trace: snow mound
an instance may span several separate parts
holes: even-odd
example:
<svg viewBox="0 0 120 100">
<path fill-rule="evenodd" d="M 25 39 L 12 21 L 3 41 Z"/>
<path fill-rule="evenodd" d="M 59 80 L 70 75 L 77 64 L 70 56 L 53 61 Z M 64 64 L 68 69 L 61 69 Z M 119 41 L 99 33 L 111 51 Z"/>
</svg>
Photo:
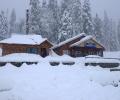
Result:
<svg viewBox="0 0 120 100">
<path fill-rule="evenodd" d="M 3 62 L 38 62 L 42 60 L 40 59 L 44 59 L 40 56 L 35 54 L 21 53 L 13 53 L 15 54 L 11 54 L 1 57 L 0 56 L 0 61 Z"/>
<path fill-rule="evenodd" d="M 96 55 L 89 55 L 84 57 L 88 58 L 102 58 L 100 56 Z"/>
<path fill-rule="evenodd" d="M 55 55 L 57 56 L 49 56 L 44 59 L 50 62 L 74 62 L 76 60 L 68 55 L 65 55 L 61 56 Z"/>
<path fill-rule="evenodd" d="M 98 58 L 88 58 L 84 61 L 87 63 L 120 63 L 120 61 L 116 59 L 110 59 Z"/>
</svg>

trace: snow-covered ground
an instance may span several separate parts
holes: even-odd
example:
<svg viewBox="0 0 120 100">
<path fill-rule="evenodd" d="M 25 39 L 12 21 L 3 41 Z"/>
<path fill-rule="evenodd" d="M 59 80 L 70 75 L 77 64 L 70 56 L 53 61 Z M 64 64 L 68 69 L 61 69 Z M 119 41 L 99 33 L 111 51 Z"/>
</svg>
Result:
<svg viewBox="0 0 120 100">
<path fill-rule="evenodd" d="M 107 58 L 119 58 L 120 60 L 120 51 L 116 51 L 114 52 L 104 52 L 104 57 Z"/>
<path fill-rule="evenodd" d="M 10 64 L 8 64 L 4 67 L 0 67 L 0 100 L 120 100 L 120 72 L 112 72 L 111 73 L 109 69 L 103 69 L 98 66 L 96 67 L 89 66 L 85 67 L 84 64 L 84 58 L 80 58 L 74 59 L 66 56 L 62 57 L 52 57 L 52 56 L 44 59 L 36 65 L 29 65 L 23 64 L 22 67 L 18 68 Z M 50 60 L 59 60 L 64 61 L 68 60 L 68 58 L 72 61 L 76 61 L 75 65 L 71 66 L 65 65 L 60 64 L 59 66 L 51 66 L 49 63 Z"/>
</svg>

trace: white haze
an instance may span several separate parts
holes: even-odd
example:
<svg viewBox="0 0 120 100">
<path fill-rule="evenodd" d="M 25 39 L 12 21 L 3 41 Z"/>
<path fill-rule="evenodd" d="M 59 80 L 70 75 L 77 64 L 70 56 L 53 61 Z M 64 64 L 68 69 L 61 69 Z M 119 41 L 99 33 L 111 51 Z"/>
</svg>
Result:
<svg viewBox="0 0 120 100">
<path fill-rule="evenodd" d="M 103 13 L 105 9 L 107 11 L 109 16 L 114 19 L 118 19 L 120 18 L 119 7 L 120 9 L 119 3 L 120 5 L 120 0 L 91 0 L 91 5 L 93 14 L 95 15 L 96 11 L 102 18 L 103 14 Z M 0 0 L 0 10 L 4 10 L 6 11 L 8 9 L 9 14 L 11 10 L 13 8 L 17 9 L 16 10 L 17 15 L 17 19 L 19 19 L 25 17 L 25 9 L 28 8 L 29 0 Z"/>
</svg>

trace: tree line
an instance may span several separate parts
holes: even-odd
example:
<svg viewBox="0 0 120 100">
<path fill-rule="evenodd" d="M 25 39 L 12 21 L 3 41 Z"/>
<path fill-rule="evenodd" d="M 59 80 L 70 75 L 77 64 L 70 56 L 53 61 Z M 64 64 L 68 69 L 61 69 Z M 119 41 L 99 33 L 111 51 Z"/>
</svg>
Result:
<svg viewBox="0 0 120 100">
<path fill-rule="evenodd" d="M 104 18 L 100 18 L 97 12 L 95 16 L 92 16 L 91 9 L 90 1 L 88 0 L 62 0 L 59 4 L 57 0 L 48 0 L 50 1 L 42 0 L 41 2 L 38 0 L 30 0 L 28 12 L 27 11 L 28 17 L 27 15 L 28 19 L 26 22 L 26 17 L 18 21 L 20 22 L 17 22 L 16 19 L 16 14 L 15 9 L 12 10 L 10 18 L 8 18 L 6 14 L 2 11 L 1 10 L 0 17 L 0 39 L 4 39 L 10 37 L 12 33 L 26 34 L 26 28 L 29 35 L 30 34 L 38 34 L 49 39 L 50 41 L 54 43 L 58 43 L 84 32 L 85 33 L 88 35 L 93 35 L 98 41 L 104 45 L 107 50 L 112 51 L 116 50 L 120 50 L 120 21 L 116 22 L 113 19 L 109 18 L 106 11 L 104 13 Z"/>
</svg>

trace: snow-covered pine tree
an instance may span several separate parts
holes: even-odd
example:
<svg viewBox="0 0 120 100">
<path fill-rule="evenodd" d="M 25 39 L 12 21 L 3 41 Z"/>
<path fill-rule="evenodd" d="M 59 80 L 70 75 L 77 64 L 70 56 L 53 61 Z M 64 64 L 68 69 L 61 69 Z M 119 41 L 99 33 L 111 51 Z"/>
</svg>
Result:
<svg viewBox="0 0 120 100">
<path fill-rule="evenodd" d="M 9 32 L 12 33 L 16 32 L 15 31 L 16 18 L 16 12 L 14 8 L 11 13 L 10 20 L 9 24 L 10 26 Z"/>
<path fill-rule="evenodd" d="M 118 49 L 119 42 L 118 41 L 116 29 L 116 24 L 111 18 L 110 23 L 110 44 L 109 42 L 110 46 L 110 51 L 117 51 Z"/>
<path fill-rule="evenodd" d="M 58 38 L 58 33 L 60 25 L 60 18 L 59 11 L 60 13 L 59 8 L 57 1 L 58 0 L 49 0 L 48 6 L 49 18 L 48 22 L 50 31 L 49 34 L 50 32 L 49 38 L 51 41 L 57 43 L 58 41 L 57 42 Z"/>
<path fill-rule="evenodd" d="M 102 30 L 103 26 L 103 25 L 102 21 L 99 17 L 97 13 L 93 21 L 94 31 L 94 35 L 98 41 L 102 43 L 103 41 L 103 36 L 104 38 Z"/>
<path fill-rule="evenodd" d="M 42 15 L 41 19 L 42 25 L 42 36 L 45 37 L 49 38 L 50 33 L 49 35 L 50 29 L 49 24 L 48 23 L 49 19 L 48 6 L 46 0 L 43 0 L 42 3 L 41 14 L 42 12 L 41 16 Z"/>
<path fill-rule="evenodd" d="M 72 28 L 73 30 L 72 25 L 72 18 L 70 13 L 70 9 L 68 8 L 66 9 L 65 10 L 62 16 L 61 21 L 61 27 L 59 31 L 59 42 L 60 42 L 72 37 L 73 33 L 73 32 Z"/>
<path fill-rule="evenodd" d="M 82 16 L 82 11 L 81 0 L 63 0 L 61 6 L 61 27 L 59 33 L 60 41 L 62 41 L 66 39 L 74 36 L 81 33 L 83 29 Z"/>
<path fill-rule="evenodd" d="M 25 19 L 20 19 L 19 22 L 16 23 L 16 33 L 25 34 L 26 34 L 25 30 L 26 31 Z"/>
<path fill-rule="evenodd" d="M 73 32 L 73 36 L 74 36 L 81 33 L 83 29 L 82 20 L 82 11 L 81 0 L 73 0 L 72 3 L 72 7 L 71 11 L 72 17 L 72 22 Z"/>
<path fill-rule="evenodd" d="M 8 23 L 7 18 L 4 13 L 4 11 L 1 11 L 0 16 L 0 40 L 10 37 L 10 34 L 8 32 Z"/>
<path fill-rule="evenodd" d="M 72 13 L 71 15 L 72 11 L 72 0 L 63 0 L 61 4 L 61 13 L 60 17 L 61 15 L 60 20 L 60 26 L 61 24 L 59 31 L 59 42 L 66 40 L 68 38 L 72 37 L 73 33 L 72 29 L 73 31 L 72 22 Z"/>
<path fill-rule="evenodd" d="M 29 30 L 31 34 L 40 34 L 40 36 L 42 32 L 41 21 L 41 8 L 39 0 L 30 0 L 30 9 L 29 22 Z"/>
<path fill-rule="evenodd" d="M 72 0 L 62 0 L 61 5 L 61 14 L 60 12 L 61 18 L 64 12 L 68 7 L 69 6 L 72 4 L 71 1 Z"/>
<path fill-rule="evenodd" d="M 119 45 L 118 44 L 119 51 L 120 49 L 120 19 L 118 22 L 117 29 L 117 33 Z"/>
<path fill-rule="evenodd" d="M 42 0 L 42 7 L 45 8 L 47 7 L 47 3 L 46 0 Z"/>
<path fill-rule="evenodd" d="M 106 50 L 108 50 L 109 52 L 110 48 L 110 36 L 111 38 L 110 33 L 111 33 L 110 30 L 110 20 L 109 19 L 106 11 L 104 11 L 104 15 L 103 26 L 103 35 L 104 39 L 103 42 L 106 48 Z"/>
<path fill-rule="evenodd" d="M 83 32 L 85 32 L 87 34 L 93 34 L 93 25 L 91 12 L 90 1 L 88 0 L 84 0 L 83 5 L 82 15 L 83 25 Z"/>
</svg>

